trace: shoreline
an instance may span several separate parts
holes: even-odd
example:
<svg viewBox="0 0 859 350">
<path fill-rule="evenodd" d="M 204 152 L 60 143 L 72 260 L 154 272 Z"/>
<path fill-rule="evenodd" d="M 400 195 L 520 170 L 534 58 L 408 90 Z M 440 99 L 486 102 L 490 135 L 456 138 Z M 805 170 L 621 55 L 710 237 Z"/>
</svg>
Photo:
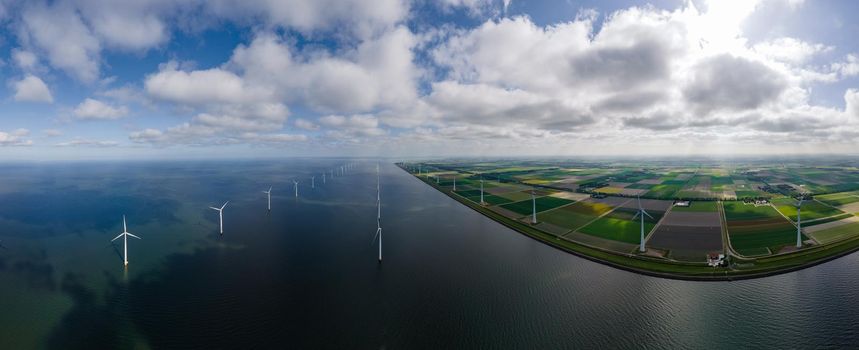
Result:
<svg viewBox="0 0 859 350">
<path fill-rule="evenodd" d="M 755 279 L 779 275 L 800 270 L 822 264 L 859 251 L 859 236 L 826 246 L 820 246 L 816 249 L 803 251 L 807 254 L 812 254 L 822 249 L 831 249 L 846 248 L 831 254 L 804 262 L 791 263 L 791 259 L 799 259 L 806 258 L 805 254 L 792 256 L 788 255 L 774 257 L 784 263 L 769 267 L 747 269 L 715 268 L 694 263 L 671 262 L 625 254 L 589 246 L 568 240 L 561 241 L 557 239 L 548 238 L 550 234 L 542 232 L 520 222 L 504 217 L 447 190 L 441 188 L 433 183 L 410 172 L 399 164 L 395 165 L 411 176 L 475 211 L 496 222 L 519 233 L 549 246 L 591 261 L 630 272 L 655 277 L 678 280 L 709 282 L 719 282 Z M 634 266 L 647 264 L 668 269 L 689 269 L 689 273 L 679 272 L 661 271 Z M 743 261 L 757 262 L 758 259 L 751 258 Z M 595 251 L 591 255 L 586 251 Z"/>
</svg>

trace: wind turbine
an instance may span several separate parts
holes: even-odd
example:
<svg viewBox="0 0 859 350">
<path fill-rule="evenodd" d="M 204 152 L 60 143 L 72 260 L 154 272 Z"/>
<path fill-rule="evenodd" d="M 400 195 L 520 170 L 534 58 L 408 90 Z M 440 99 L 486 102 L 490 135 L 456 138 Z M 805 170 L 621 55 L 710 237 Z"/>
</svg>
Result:
<svg viewBox="0 0 859 350">
<path fill-rule="evenodd" d="M 127 231 L 125 215 L 123 215 L 123 232 L 113 239 L 110 241 L 112 242 L 121 237 L 123 237 L 123 248 L 124 246 L 123 253 L 124 265 L 126 266 L 128 265 L 127 250 L 127 237 L 130 236 L 138 239 L 142 239 L 141 238 L 132 234 L 128 232 Z"/>
<path fill-rule="evenodd" d="M 453 191 L 456 191 L 456 175 L 454 175 L 453 180 Z"/>
<path fill-rule="evenodd" d="M 484 181 L 481 176 L 480 182 L 481 184 L 481 193 L 480 204 L 483 205 L 485 204 L 484 197 Z"/>
<path fill-rule="evenodd" d="M 223 206 L 219 208 L 211 207 L 209 208 L 219 212 L 220 233 L 221 234 L 223 234 L 223 211 L 229 201 L 226 201 Z"/>
<path fill-rule="evenodd" d="M 297 198 L 298 196 L 298 183 L 300 183 L 296 180 L 293 180 L 294 184 L 295 197 Z"/>
<path fill-rule="evenodd" d="M 804 201 L 804 196 L 802 196 L 799 201 L 795 204 L 795 206 L 797 210 L 797 235 L 796 248 L 801 248 L 802 244 L 801 239 L 801 207 Z"/>
<path fill-rule="evenodd" d="M 640 244 L 639 251 L 644 253 L 645 249 L 645 243 L 644 220 L 644 216 L 650 217 L 652 219 L 654 218 L 646 212 L 641 205 L 640 198 L 638 196 L 638 204 L 639 208 L 637 213 L 635 215 L 631 220 L 633 220 L 637 217 L 641 216 L 641 223 L 640 240 Z"/>
<path fill-rule="evenodd" d="M 322 176 L 323 184 L 327 183 L 326 182 L 326 174 L 323 170 Z"/>
<path fill-rule="evenodd" d="M 271 211 L 271 195 L 272 187 L 269 187 L 271 188 L 267 191 L 263 191 L 261 192 L 267 194 L 268 200 L 268 211 Z"/>
<path fill-rule="evenodd" d="M 374 236 L 373 240 L 375 243 L 376 237 L 378 237 L 379 243 L 378 260 L 380 264 L 382 260 L 382 231 L 380 223 L 381 220 L 380 215 L 380 189 L 379 170 L 378 163 L 377 166 L 377 230 Z"/>
<path fill-rule="evenodd" d="M 311 179 L 311 188 L 315 188 L 315 176 L 312 176 Z"/>
<path fill-rule="evenodd" d="M 532 214 L 532 224 L 537 224 L 537 215 L 536 208 L 535 193 L 533 189 L 531 190 L 532 206 L 533 211 Z"/>
</svg>

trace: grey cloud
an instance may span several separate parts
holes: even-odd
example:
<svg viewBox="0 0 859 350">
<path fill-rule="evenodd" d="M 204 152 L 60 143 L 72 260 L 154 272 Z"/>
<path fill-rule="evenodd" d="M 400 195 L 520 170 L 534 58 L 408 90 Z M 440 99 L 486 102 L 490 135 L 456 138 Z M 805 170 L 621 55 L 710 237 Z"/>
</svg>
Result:
<svg viewBox="0 0 859 350">
<path fill-rule="evenodd" d="M 572 83 L 582 80 L 592 83 L 617 88 L 626 88 L 633 87 L 657 80 L 667 78 L 669 73 L 668 65 L 669 57 L 668 48 L 658 40 L 650 39 L 643 39 L 628 47 L 615 47 L 597 48 L 587 51 L 582 55 L 574 57 L 570 63 L 572 67 Z"/>
<path fill-rule="evenodd" d="M 683 95 L 687 102 L 694 106 L 699 113 L 708 113 L 715 110 L 725 110 L 738 111 L 754 109 L 778 98 L 787 87 L 787 80 L 781 75 L 763 64 L 727 54 L 723 54 L 707 60 L 698 65 L 692 80 L 683 90 Z"/>
<path fill-rule="evenodd" d="M 597 111 L 604 111 L 608 112 L 641 110 L 654 105 L 664 100 L 667 96 L 666 91 L 660 91 L 650 90 L 648 91 L 637 91 L 616 93 L 608 97 L 597 103 L 593 108 Z"/>
</svg>

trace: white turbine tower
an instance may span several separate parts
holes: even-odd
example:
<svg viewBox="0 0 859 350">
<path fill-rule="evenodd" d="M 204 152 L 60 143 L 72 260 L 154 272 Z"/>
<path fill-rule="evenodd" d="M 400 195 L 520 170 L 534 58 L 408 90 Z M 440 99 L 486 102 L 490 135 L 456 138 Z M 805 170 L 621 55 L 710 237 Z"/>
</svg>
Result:
<svg viewBox="0 0 859 350">
<path fill-rule="evenodd" d="M 640 239 L 640 243 L 639 252 L 645 252 L 645 243 L 644 220 L 644 216 L 650 217 L 652 219 L 654 218 L 648 214 L 643 208 L 640 201 L 640 197 L 638 197 L 638 204 L 639 208 L 637 213 L 635 215 L 631 220 L 635 220 L 635 218 L 641 216 L 641 224 Z"/>
<path fill-rule="evenodd" d="M 456 175 L 454 175 L 453 180 L 453 191 L 456 191 Z"/>
<path fill-rule="evenodd" d="M 801 207 L 804 201 L 804 196 L 800 198 L 799 202 L 796 203 L 797 215 L 797 235 L 796 248 L 801 248 L 802 244 L 801 237 Z"/>
<path fill-rule="evenodd" d="M 267 191 L 263 191 L 261 192 L 267 194 L 268 201 L 268 205 L 267 207 L 268 211 L 271 211 L 271 195 L 272 187 L 269 187 L 271 188 Z"/>
<path fill-rule="evenodd" d="M 373 240 L 374 242 L 378 236 L 379 245 L 378 258 L 380 264 L 382 260 L 382 231 L 380 223 L 381 218 L 380 213 L 380 186 L 379 171 L 379 167 L 377 163 L 377 230 Z"/>
<path fill-rule="evenodd" d="M 127 231 L 125 215 L 123 215 L 123 232 L 110 241 L 112 242 L 121 237 L 123 237 L 123 253 L 124 265 L 126 266 L 128 265 L 127 248 L 127 237 L 130 236 L 138 239 L 142 239 L 141 238 L 132 234 Z"/>
<path fill-rule="evenodd" d="M 226 201 L 223 206 L 219 208 L 211 207 L 209 208 L 219 212 L 219 218 L 220 230 L 220 234 L 223 234 L 223 211 L 229 201 Z"/>
<path fill-rule="evenodd" d="M 484 197 L 484 181 L 481 176 L 480 182 L 481 184 L 481 191 L 480 204 L 483 205 L 485 204 Z"/>
<path fill-rule="evenodd" d="M 294 184 L 295 197 L 297 198 L 298 196 L 298 186 L 299 182 L 297 180 L 293 180 Z"/>
<path fill-rule="evenodd" d="M 323 184 L 327 183 L 326 182 L 326 175 L 324 171 L 323 170 L 322 176 Z"/>
<path fill-rule="evenodd" d="M 315 188 L 315 176 L 312 176 L 311 179 L 311 188 Z"/>
<path fill-rule="evenodd" d="M 537 217 L 536 206 L 535 193 L 533 189 L 531 190 L 532 206 L 532 218 L 531 223 L 533 224 L 537 224 Z"/>
</svg>

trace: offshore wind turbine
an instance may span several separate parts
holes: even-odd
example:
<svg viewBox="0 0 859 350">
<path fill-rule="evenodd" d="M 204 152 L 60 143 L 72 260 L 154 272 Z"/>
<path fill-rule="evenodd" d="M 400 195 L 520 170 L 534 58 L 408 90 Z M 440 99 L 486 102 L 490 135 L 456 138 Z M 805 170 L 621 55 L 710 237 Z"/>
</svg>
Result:
<svg viewBox="0 0 859 350">
<path fill-rule="evenodd" d="M 263 191 L 261 192 L 267 194 L 268 202 L 268 211 L 271 211 L 271 195 L 272 187 L 270 187 L 268 191 Z"/>
<path fill-rule="evenodd" d="M 226 201 L 223 206 L 219 208 L 211 207 L 209 208 L 219 212 L 219 218 L 220 230 L 220 234 L 223 234 L 223 211 L 229 201 Z"/>
<path fill-rule="evenodd" d="M 298 196 L 298 185 L 299 181 L 295 180 L 293 180 L 294 184 L 295 197 L 297 198 Z"/>
<path fill-rule="evenodd" d="M 654 218 L 646 212 L 641 205 L 640 198 L 638 196 L 638 207 L 639 207 L 638 211 L 635 215 L 631 220 L 635 220 L 635 218 L 641 216 L 641 224 L 640 239 L 640 243 L 639 252 L 645 252 L 645 243 L 644 220 L 644 216 L 650 217 L 652 219 Z"/>
<path fill-rule="evenodd" d="M 378 260 L 380 264 L 382 260 L 382 231 L 380 223 L 381 219 L 380 212 L 380 188 L 379 167 L 377 163 L 377 228 L 376 233 L 373 240 L 375 242 L 377 236 L 379 241 Z"/>
<path fill-rule="evenodd" d="M 799 201 L 795 204 L 795 206 L 797 210 L 797 235 L 796 248 L 801 248 L 802 244 L 801 239 L 801 207 L 804 201 L 804 196 L 802 196 Z"/>
<path fill-rule="evenodd" d="M 130 236 L 138 239 L 142 239 L 141 238 L 130 233 L 127 230 L 125 215 L 123 215 L 123 232 L 110 241 L 112 242 L 121 237 L 123 237 L 123 253 L 124 265 L 126 266 L 128 265 L 127 248 L 127 237 Z"/>
<path fill-rule="evenodd" d="M 315 188 L 315 176 L 312 176 L 311 179 L 311 188 Z"/>
<path fill-rule="evenodd" d="M 323 170 L 322 174 L 322 178 L 323 182 L 324 185 L 326 182 L 326 174 Z"/>
</svg>

